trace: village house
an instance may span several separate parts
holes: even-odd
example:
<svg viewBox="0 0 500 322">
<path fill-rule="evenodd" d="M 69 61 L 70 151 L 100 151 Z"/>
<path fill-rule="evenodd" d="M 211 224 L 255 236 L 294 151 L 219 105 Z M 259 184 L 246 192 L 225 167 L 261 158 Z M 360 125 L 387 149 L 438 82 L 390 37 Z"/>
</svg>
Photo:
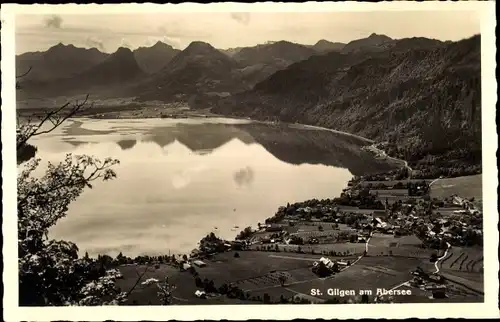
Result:
<svg viewBox="0 0 500 322">
<path fill-rule="evenodd" d="M 206 265 L 207 264 L 200 260 L 196 260 L 192 262 L 194 263 L 193 264 L 199 267 L 205 267 Z"/>
<path fill-rule="evenodd" d="M 283 230 L 283 226 L 278 224 L 272 224 L 268 225 L 265 229 L 265 231 L 270 232 L 276 232 L 281 231 Z"/>
</svg>

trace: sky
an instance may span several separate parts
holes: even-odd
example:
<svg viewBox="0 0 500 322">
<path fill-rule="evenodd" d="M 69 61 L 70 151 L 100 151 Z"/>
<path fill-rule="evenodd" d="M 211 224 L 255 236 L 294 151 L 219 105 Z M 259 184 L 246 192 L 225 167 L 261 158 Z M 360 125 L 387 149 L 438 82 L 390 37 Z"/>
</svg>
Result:
<svg viewBox="0 0 500 322">
<path fill-rule="evenodd" d="M 32 51 L 43 51 L 60 42 L 86 48 L 94 47 L 104 52 L 113 52 L 121 46 L 134 49 L 141 46 L 150 46 L 160 40 L 179 49 L 183 49 L 193 41 L 205 41 L 220 49 L 244 46 L 252 46 L 270 41 L 285 40 L 303 44 L 313 44 L 322 39 L 337 42 L 345 42 L 366 37 L 373 33 L 384 34 L 392 38 L 423 37 L 455 41 L 480 33 L 480 21 L 476 12 L 463 11 L 401 11 L 353 12 L 210 12 L 189 13 L 181 12 L 128 14 L 56 14 L 52 15 L 30 14 L 16 15 L 16 54 Z"/>
</svg>

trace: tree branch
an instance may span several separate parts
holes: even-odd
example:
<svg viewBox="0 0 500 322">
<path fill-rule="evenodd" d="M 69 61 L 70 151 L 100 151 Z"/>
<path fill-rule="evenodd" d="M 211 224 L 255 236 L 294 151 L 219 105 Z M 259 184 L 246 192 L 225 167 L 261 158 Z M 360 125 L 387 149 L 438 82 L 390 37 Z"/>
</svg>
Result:
<svg viewBox="0 0 500 322">
<path fill-rule="evenodd" d="M 128 297 L 136 287 L 143 277 L 148 270 L 150 266 L 148 263 L 144 271 L 138 277 L 138 278 L 132 288 L 127 292 L 126 297 Z M 137 274 L 137 271 L 136 272 Z"/>
<path fill-rule="evenodd" d="M 45 117 L 41 118 L 40 122 L 36 126 L 25 125 L 26 133 L 22 133 L 17 140 L 17 149 L 22 148 L 30 138 L 43 134 L 46 134 L 51 132 L 61 125 L 65 121 L 85 109 L 85 104 L 86 106 L 88 100 L 89 94 L 87 94 L 83 102 L 79 103 L 77 102 L 70 111 L 65 115 L 61 117 L 60 113 L 71 104 L 68 102 L 54 110 L 46 113 Z M 46 130 L 40 131 L 41 127 L 49 120 L 52 124 L 50 128 Z M 94 104 L 92 104 L 86 109 L 92 108 Z"/>
<path fill-rule="evenodd" d="M 100 172 L 109 168 L 117 162 L 106 162 L 106 159 L 103 164 L 98 164 L 94 163 L 95 168 L 88 176 L 84 176 L 73 178 L 69 178 L 60 184 L 49 187 L 45 190 L 35 191 L 37 193 L 29 193 L 24 196 L 20 199 L 17 200 L 18 208 L 22 207 L 27 201 L 29 197 L 33 197 L 37 195 L 46 195 L 50 193 L 66 187 L 74 187 L 78 185 L 84 185 L 91 181 L 93 181 L 103 176 Z M 84 173 L 90 164 L 85 164 L 82 170 Z"/>
<path fill-rule="evenodd" d="M 28 71 L 21 75 L 17 76 L 16 75 L 16 79 L 24 77 L 28 74 L 29 74 L 32 69 L 32 66 L 30 66 L 28 70 Z"/>
</svg>

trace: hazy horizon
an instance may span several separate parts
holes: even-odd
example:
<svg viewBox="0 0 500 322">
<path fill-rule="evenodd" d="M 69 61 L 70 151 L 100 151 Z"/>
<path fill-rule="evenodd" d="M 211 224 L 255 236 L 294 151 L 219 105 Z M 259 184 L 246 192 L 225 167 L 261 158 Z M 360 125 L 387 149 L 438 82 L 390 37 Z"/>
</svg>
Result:
<svg viewBox="0 0 500 322">
<path fill-rule="evenodd" d="M 222 12 L 190 13 L 180 12 L 141 14 L 99 14 L 95 15 L 81 14 L 61 15 L 26 14 L 16 16 L 16 55 L 28 52 L 43 51 L 59 43 L 86 48 L 95 48 L 107 53 L 115 52 L 120 46 L 133 50 L 139 47 L 149 47 L 160 41 L 182 50 L 194 41 L 206 42 L 219 49 L 253 46 L 271 41 L 283 40 L 305 45 L 313 45 L 320 40 L 347 43 L 354 40 L 368 37 L 372 33 L 383 34 L 394 39 L 417 37 L 433 38 L 443 41 L 455 41 L 467 38 L 480 33 L 479 17 L 472 11 L 381 11 L 377 12 L 314 12 L 310 13 L 292 12 L 266 12 L 238 13 Z"/>
</svg>

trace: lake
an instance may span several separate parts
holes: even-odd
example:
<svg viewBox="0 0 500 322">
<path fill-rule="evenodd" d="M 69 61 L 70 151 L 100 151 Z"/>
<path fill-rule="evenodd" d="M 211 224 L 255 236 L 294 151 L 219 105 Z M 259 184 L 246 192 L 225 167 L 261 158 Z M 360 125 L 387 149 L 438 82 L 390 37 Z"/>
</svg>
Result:
<svg viewBox="0 0 500 322">
<path fill-rule="evenodd" d="M 43 159 L 41 163 L 62 161 L 67 153 L 93 155 L 100 158 L 111 157 L 119 159 L 121 163 L 114 167 L 119 178 L 106 182 L 97 182 L 70 205 L 69 213 L 51 231 L 51 237 L 75 242 L 82 253 L 88 251 L 90 255 L 103 254 L 116 255 L 121 251 L 125 255 L 183 253 L 189 253 L 201 238 L 212 231 L 225 238 L 233 238 L 246 226 L 255 226 L 274 214 L 280 205 L 315 198 L 320 199 L 337 197 L 353 175 L 392 169 L 394 166 L 373 158 L 370 154 L 361 150 L 360 146 L 366 143 L 361 139 L 324 130 L 284 124 L 268 124 L 221 118 L 106 120 L 84 119 L 69 120 L 54 132 L 33 139 L 29 142 L 38 147 L 37 156 Z"/>
</svg>

